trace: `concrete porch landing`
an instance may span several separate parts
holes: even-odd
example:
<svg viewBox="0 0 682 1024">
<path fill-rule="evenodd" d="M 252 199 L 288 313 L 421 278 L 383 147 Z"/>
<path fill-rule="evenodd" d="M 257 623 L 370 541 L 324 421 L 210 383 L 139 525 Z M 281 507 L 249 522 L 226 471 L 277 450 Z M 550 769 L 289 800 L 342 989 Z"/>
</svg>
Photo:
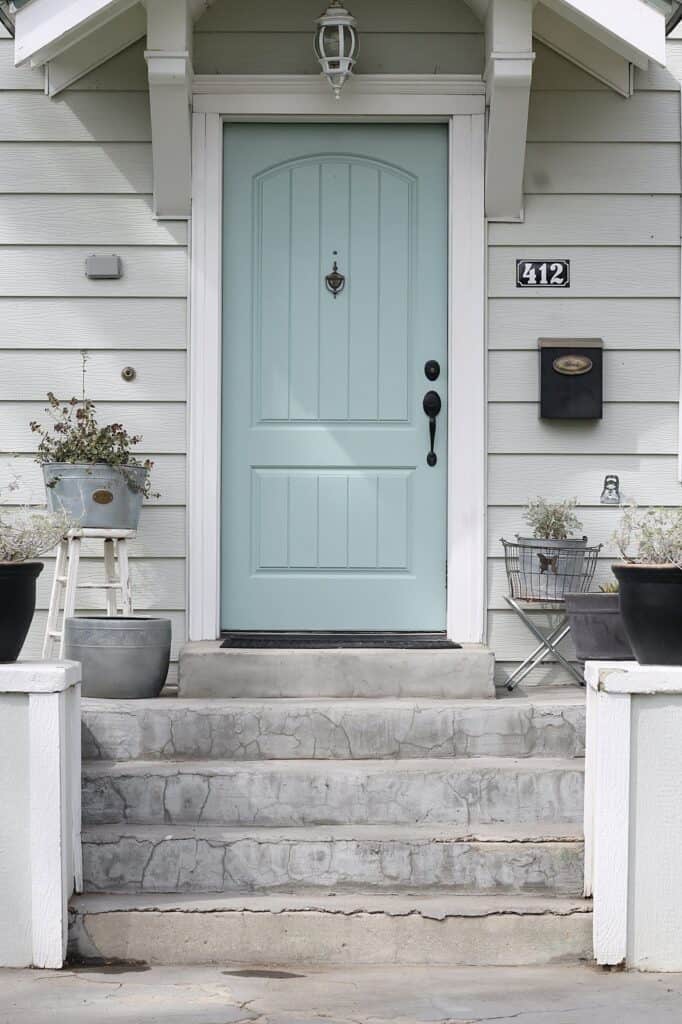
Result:
<svg viewBox="0 0 682 1024">
<path fill-rule="evenodd" d="M 189 643 L 181 649 L 179 665 L 179 696 L 189 698 L 282 698 L 356 698 L 415 697 L 480 699 L 495 697 L 493 652 L 480 645 L 466 645 L 460 649 L 444 650 L 386 650 L 372 649 L 286 650 L 222 649 L 220 640 Z"/>
</svg>

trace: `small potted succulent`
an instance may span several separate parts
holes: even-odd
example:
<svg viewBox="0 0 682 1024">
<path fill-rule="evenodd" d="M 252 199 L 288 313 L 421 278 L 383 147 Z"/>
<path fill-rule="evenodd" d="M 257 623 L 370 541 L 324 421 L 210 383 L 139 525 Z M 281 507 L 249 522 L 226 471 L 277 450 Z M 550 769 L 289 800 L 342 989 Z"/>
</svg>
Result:
<svg viewBox="0 0 682 1024">
<path fill-rule="evenodd" d="M 11 662 L 17 659 L 24 643 L 34 615 L 36 600 L 36 581 L 44 566 L 39 558 L 58 544 L 74 524 L 65 513 L 42 513 L 26 509 L 19 509 L 14 512 L 0 511 L 0 662 Z"/>
<path fill-rule="evenodd" d="M 119 422 L 100 426 L 97 421 L 95 404 L 85 397 L 61 402 L 52 392 L 48 392 L 48 412 L 53 422 L 47 428 L 35 421 L 30 423 L 31 430 L 40 436 L 36 459 L 43 469 L 49 510 L 66 512 L 80 527 L 104 529 L 137 529 L 143 498 L 151 496 L 150 475 L 152 464 L 149 460 L 140 463 L 130 450 L 141 441 L 141 436 L 131 435 Z"/>
<path fill-rule="evenodd" d="M 533 532 L 531 537 L 517 536 L 519 554 L 519 572 L 522 588 L 531 600 L 563 600 L 565 593 L 574 587 L 582 574 L 587 538 L 572 536 L 582 525 L 576 516 L 576 499 L 553 502 L 540 497 L 528 502 L 525 513 L 525 519 Z"/>
<path fill-rule="evenodd" d="M 611 661 L 632 660 L 634 656 L 625 629 L 620 610 L 619 584 L 614 580 L 600 586 L 598 591 L 581 593 L 577 592 L 567 593 L 565 597 L 567 612 L 577 656 L 580 661 L 597 660 Z"/>
<path fill-rule="evenodd" d="M 682 665 L 682 508 L 651 508 L 647 510 L 632 508 L 626 510 L 614 538 L 624 561 L 611 566 L 620 584 L 620 606 L 625 628 L 634 654 L 639 664 Z"/>
</svg>

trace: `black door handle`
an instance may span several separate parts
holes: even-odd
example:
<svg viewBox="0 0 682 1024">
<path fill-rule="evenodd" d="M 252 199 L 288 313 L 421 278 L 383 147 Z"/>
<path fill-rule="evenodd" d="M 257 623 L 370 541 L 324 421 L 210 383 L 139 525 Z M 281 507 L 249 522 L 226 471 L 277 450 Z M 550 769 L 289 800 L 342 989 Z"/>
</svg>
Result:
<svg viewBox="0 0 682 1024">
<path fill-rule="evenodd" d="M 427 464 L 431 467 L 435 466 L 437 462 L 437 456 L 434 451 L 436 431 L 436 418 L 440 413 L 442 406 L 441 399 L 437 392 L 430 391 L 425 394 L 423 401 L 423 408 L 425 413 L 429 419 L 429 426 L 430 448 L 426 458 Z"/>
</svg>

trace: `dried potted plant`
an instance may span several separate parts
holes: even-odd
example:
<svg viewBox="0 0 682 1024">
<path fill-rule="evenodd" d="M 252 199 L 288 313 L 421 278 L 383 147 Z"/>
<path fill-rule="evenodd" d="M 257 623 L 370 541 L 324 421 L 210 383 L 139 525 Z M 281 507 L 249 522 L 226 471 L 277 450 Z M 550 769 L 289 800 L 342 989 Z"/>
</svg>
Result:
<svg viewBox="0 0 682 1024">
<path fill-rule="evenodd" d="M 0 662 L 11 662 L 17 659 L 24 643 L 34 615 L 36 600 L 36 580 L 44 567 L 39 557 L 52 549 L 66 534 L 73 524 L 69 517 L 62 512 L 54 513 L 42 513 L 26 509 L 19 509 L 14 512 L 0 511 Z M 11 485 L 10 490 L 16 489 L 15 485 Z"/>
<path fill-rule="evenodd" d="M 682 508 L 652 508 L 647 510 L 631 509 L 626 510 L 614 538 L 624 561 L 612 567 L 620 585 L 620 607 L 626 631 L 636 659 L 642 664 L 682 665 Z"/>
<path fill-rule="evenodd" d="M 600 586 L 598 591 L 585 593 L 577 592 L 567 593 L 565 597 L 567 612 L 578 659 L 584 662 L 590 660 L 632 660 L 634 656 L 625 629 L 620 610 L 619 584 L 615 580 Z"/>
<path fill-rule="evenodd" d="M 522 586 L 529 598 L 536 600 L 563 600 L 565 593 L 575 587 L 582 574 L 587 538 L 572 536 L 574 532 L 580 530 L 582 525 L 576 516 L 576 499 L 552 502 L 540 497 L 528 502 L 524 518 L 533 531 L 532 537 L 517 536 L 519 552 L 519 572 Z"/>
<path fill-rule="evenodd" d="M 49 391 L 47 411 L 53 420 L 48 429 L 33 421 L 30 429 L 40 436 L 36 460 L 43 468 L 49 509 L 53 511 L 65 511 L 80 527 L 106 529 L 137 529 L 143 498 L 151 496 L 150 475 L 152 464 L 149 460 L 141 462 L 133 456 L 131 449 L 140 442 L 141 436 L 131 435 L 119 422 L 100 426 L 97 421 L 95 404 L 87 398 L 60 401 Z"/>
</svg>

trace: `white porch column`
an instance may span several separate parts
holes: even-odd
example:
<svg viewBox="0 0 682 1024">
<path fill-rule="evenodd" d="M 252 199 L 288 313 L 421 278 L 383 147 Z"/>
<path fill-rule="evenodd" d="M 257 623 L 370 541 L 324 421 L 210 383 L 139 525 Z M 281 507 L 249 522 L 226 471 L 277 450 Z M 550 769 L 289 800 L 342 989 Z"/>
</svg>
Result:
<svg viewBox="0 0 682 1024">
<path fill-rule="evenodd" d="M 191 211 L 191 120 L 192 66 L 191 55 L 193 24 L 189 0 L 147 0 L 147 48 L 145 55 L 148 67 L 152 132 L 152 147 L 155 214 L 161 218 L 188 218 Z"/>
<path fill-rule="evenodd" d="M 485 200 L 486 214 L 489 219 L 518 220 L 522 217 L 523 197 L 523 183 L 529 102 L 534 54 L 532 50 L 532 26 L 533 0 L 490 0 L 486 21 L 486 61 L 485 76 L 489 109 L 485 183 Z"/>
<path fill-rule="evenodd" d="M 639 666 L 636 662 L 589 662 L 586 667 L 588 703 L 586 778 L 586 891 L 592 887 L 594 902 L 594 956 L 599 964 L 621 964 L 644 971 L 682 971 L 682 690 L 682 667 Z"/>
<path fill-rule="evenodd" d="M 55 662 L 23 662 L 0 665 L 0 803 L 4 819 L 0 835 L 0 966 L 62 968 L 66 953 L 69 897 L 82 887 L 80 834 L 81 826 L 81 748 L 80 693 L 81 665 L 75 661 Z"/>
</svg>

